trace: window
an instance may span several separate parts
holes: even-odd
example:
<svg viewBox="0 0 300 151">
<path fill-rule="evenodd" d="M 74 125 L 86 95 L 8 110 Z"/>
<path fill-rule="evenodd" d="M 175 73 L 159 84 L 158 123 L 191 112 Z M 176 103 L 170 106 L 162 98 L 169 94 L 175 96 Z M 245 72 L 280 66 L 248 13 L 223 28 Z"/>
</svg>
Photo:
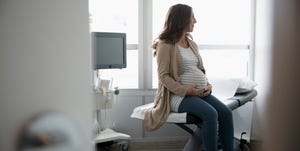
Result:
<svg viewBox="0 0 300 151">
<path fill-rule="evenodd" d="M 114 82 L 122 89 L 148 89 L 157 88 L 157 69 L 155 57 L 153 58 L 150 46 L 152 42 L 158 35 L 163 26 L 164 20 L 169 7 L 177 3 L 183 3 L 192 6 L 197 22 L 192 33 L 193 38 L 200 48 L 200 52 L 206 69 L 208 78 L 216 76 L 232 78 L 241 77 L 251 77 L 253 60 L 252 39 L 253 33 L 252 22 L 253 18 L 252 11 L 252 0 L 228 0 L 224 1 L 220 0 L 170 0 L 166 1 L 156 0 L 149 0 L 145 1 L 139 0 L 132 0 L 128 1 L 118 0 L 89 0 L 90 22 L 90 31 L 125 32 L 127 35 L 127 68 L 120 70 L 107 70 L 100 72 L 104 75 L 109 75 L 113 77 Z"/>
<path fill-rule="evenodd" d="M 251 0 L 228 0 L 224 1 L 220 0 L 171 0 L 167 1 L 153 0 L 153 30 L 154 36 L 158 35 L 163 26 L 165 17 L 162 17 L 162 14 L 165 15 L 171 5 L 179 3 L 187 4 L 193 7 L 194 14 L 197 21 L 194 27 L 194 31 L 191 33 L 195 42 L 198 44 L 200 51 L 207 73 L 208 78 L 211 77 L 224 77 L 228 78 L 245 77 L 249 77 L 250 46 L 251 42 Z M 152 87 L 157 87 L 157 72 L 154 68 L 157 68 L 155 58 L 153 61 L 153 81 Z"/>
<path fill-rule="evenodd" d="M 98 73 L 101 73 L 101 76 L 108 77 L 113 77 L 113 84 L 121 88 L 138 88 L 138 50 L 137 46 L 138 42 L 138 1 L 136 0 L 125 1 L 121 0 L 89 0 L 90 25 L 90 32 L 121 32 L 126 33 L 127 43 L 127 68 L 123 69 L 108 69 L 102 70 Z M 130 6 L 130 10 L 128 7 L 126 6 Z"/>
</svg>

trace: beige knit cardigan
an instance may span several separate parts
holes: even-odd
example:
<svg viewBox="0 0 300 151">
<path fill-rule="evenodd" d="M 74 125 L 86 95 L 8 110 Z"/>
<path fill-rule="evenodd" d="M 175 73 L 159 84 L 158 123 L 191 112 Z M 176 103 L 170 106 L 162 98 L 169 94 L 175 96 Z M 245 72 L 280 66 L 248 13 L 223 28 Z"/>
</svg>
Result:
<svg viewBox="0 0 300 151">
<path fill-rule="evenodd" d="M 159 41 L 156 48 L 158 72 L 158 80 L 159 78 L 158 88 L 154 100 L 154 107 L 149 109 L 145 112 L 144 123 L 146 130 L 151 131 L 155 130 L 161 127 L 167 119 L 170 111 L 170 94 L 173 93 L 179 96 L 185 96 L 188 88 L 189 87 L 181 85 L 179 81 L 181 77 L 178 77 L 182 74 L 181 67 L 182 59 L 178 52 L 179 51 L 175 44 L 170 44 L 163 41 Z M 198 51 L 198 48 L 195 42 L 187 38 L 190 46 L 196 55 L 199 61 L 199 67 L 205 74 L 205 69 L 204 69 L 201 57 Z"/>
</svg>

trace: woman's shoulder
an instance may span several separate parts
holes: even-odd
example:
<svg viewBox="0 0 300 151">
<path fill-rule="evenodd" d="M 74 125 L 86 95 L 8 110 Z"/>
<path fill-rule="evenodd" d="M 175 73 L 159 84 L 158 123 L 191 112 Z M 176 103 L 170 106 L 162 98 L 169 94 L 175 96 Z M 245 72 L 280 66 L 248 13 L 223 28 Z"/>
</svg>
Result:
<svg viewBox="0 0 300 151">
<path fill-rule="evenodd" d="M 158 54 L 162 55 L 160 56 L 171 55 L 169 54 L 173 52 L 175 48 L 175 44 L 172 44 L 165 41 L 158 41 L 156 44 L 155 55 Z"/>
<path fill-rule="evenodd" d="M 152 44 L 152 48 L 154 49 L 154 56 L 158 55 L 156 54 L 158 53 L 162 53 L 162 52 L 166 53 L 171 51 L 172 50 L 173 50 L 175 45 L 173 44 L 171 44 L 163 40 L 157 40 Z"/>
<path fill-rule="evenodd" d="M 171 43 L 170 43 L 164 40 L 158 40 L 160 41 L 156 41 L 158 42 L 156 43 L 158 47 L 164 47 L 162 48 L 170 47 L 168 48 L 173 47 L 176 45 Z"/>
</svg>

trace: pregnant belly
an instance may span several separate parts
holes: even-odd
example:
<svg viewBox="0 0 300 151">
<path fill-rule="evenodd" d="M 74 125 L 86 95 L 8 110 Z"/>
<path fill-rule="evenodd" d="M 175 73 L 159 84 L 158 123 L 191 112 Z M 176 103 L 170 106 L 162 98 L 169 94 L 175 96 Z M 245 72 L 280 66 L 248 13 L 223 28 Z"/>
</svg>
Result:
<svg viewBox="0 0 300 151">
<path fill-rule="evenodd" d="M 196 85 L 198 89 L 202 89 L 206 88 L 207 84 L 207 79 L 205 75 L 201 72 L 186 72 L 180 76 L 181 80 L 181 84 L 188 86 L 191 85 Z"/>
</svg>

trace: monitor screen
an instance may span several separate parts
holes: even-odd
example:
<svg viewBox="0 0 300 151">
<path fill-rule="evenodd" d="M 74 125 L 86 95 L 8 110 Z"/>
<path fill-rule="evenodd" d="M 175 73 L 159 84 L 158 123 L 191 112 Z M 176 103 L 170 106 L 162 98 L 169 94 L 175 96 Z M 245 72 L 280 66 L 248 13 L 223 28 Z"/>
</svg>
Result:
<svg viewBox="0 0 300 151">
<path fill-rule="evenodd" d="M 92 43 L 93 63 L 93 69 L 99 69 L 122 68 L 126 68 L 126 34 L 124 33 L 119 33 L 99 32 L 93 32 L 92 35 Z"/>
</svg>

